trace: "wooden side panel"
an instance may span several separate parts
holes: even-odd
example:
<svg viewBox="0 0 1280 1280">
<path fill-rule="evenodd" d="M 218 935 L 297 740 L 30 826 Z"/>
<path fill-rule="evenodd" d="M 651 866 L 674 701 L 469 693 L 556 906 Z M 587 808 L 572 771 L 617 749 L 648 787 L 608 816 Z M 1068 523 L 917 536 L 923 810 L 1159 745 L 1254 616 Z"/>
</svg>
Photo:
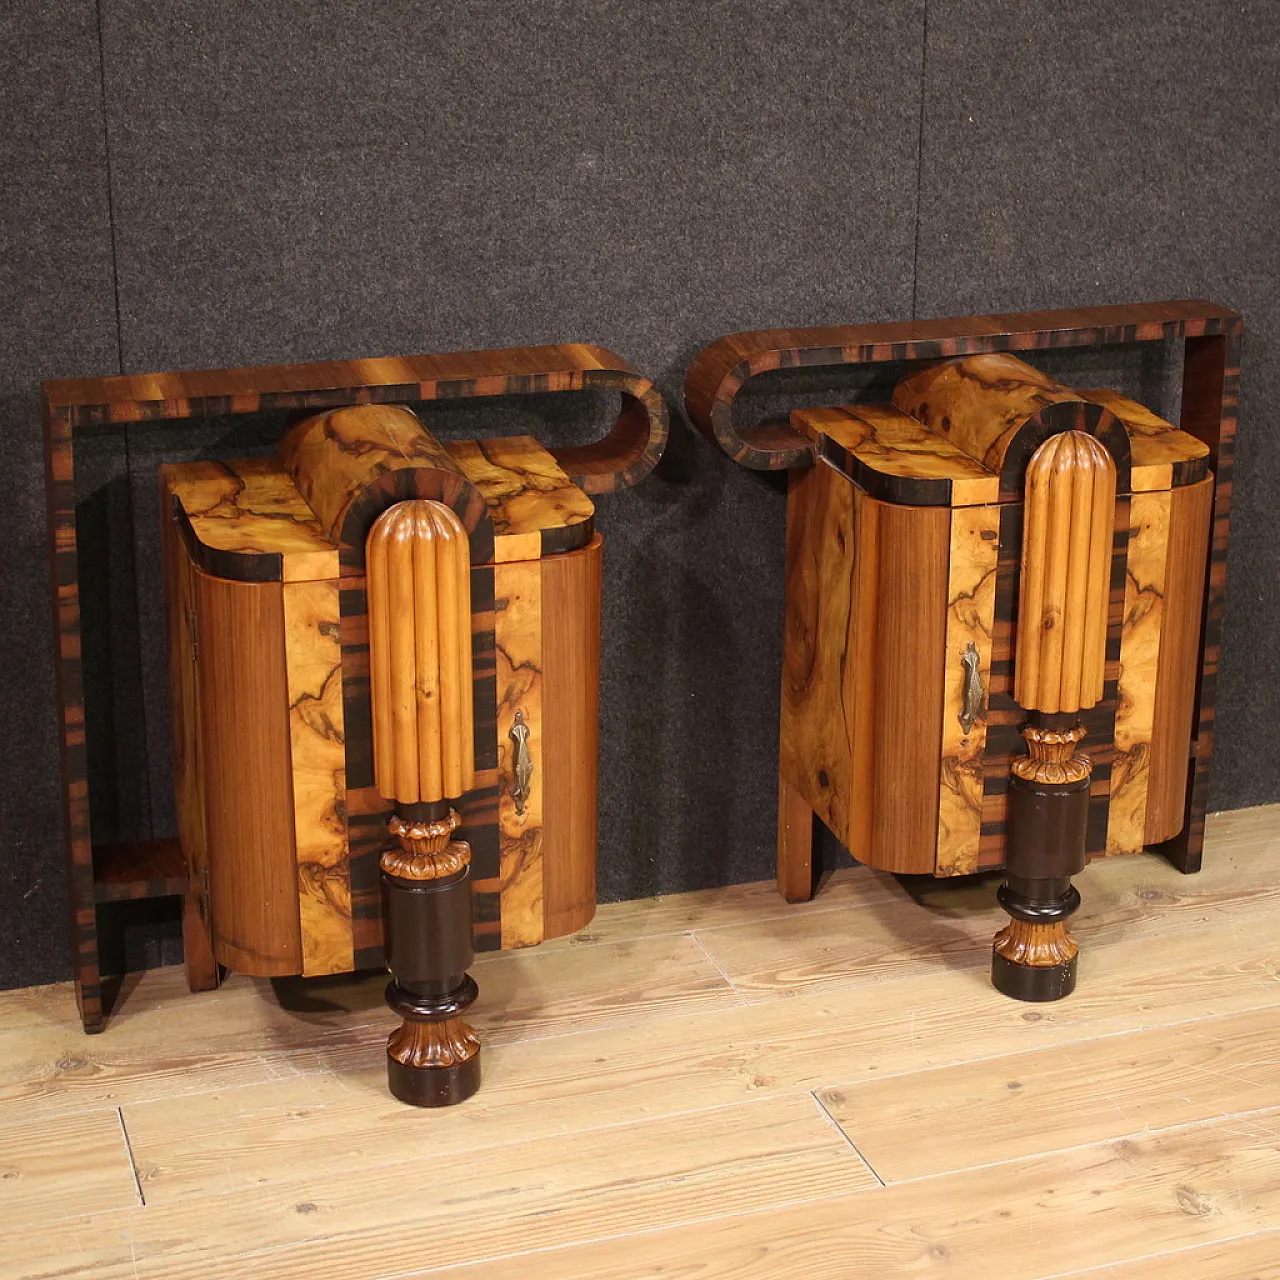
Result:
<svg viewBox="0 0 1280 1280">
<path fill-rule="evenodd" d="M 992 505 L 954 509 L 951 516 L 942 710 L 941 776 L 939 794 L 936 871 L 937 875 L 968 875 L 978 871 L 984 784 L 983 758 L 987 727 L 986 691 L 990 687 L 999 545 L 1000 507 Z M 971 645 L 976 655 L 975 674 L 981 685 L 983 699 L 967 732 L 963 723 L 968 675 L 964 658 Z"/>
<path fill-rule="evenodd" d="M 582 929 L 595 913 L 597 824 L 599 668 L 603 541 L 597 534 L 586 548 L 542 561 L 542 604 L 543 648 L 542 692 L 543 758 L 545 764 L 543 854 L 544 935 L 549 938 Z"/>
<path fill-rule="evenodd" d="M 345 751 L 338 581 L 285 583 L 283 596 L 297 886 L 301 932 L 303 976 L 349 972 L 354 966 L 346 802 Z"/>
<path fill-rule="evenodd" d="M 1174 490 L 1170 497 L 1165 624 L 1155 688 L 1149 794 L 1144 840 L 1147 844 L 1165 840 L 1179 833 L 1183 827 L 1199 660 L 1200 621 L 1203 607 L 1210 526 L 1214 494 L 1213 476 L 1197 484 Z"/>
<path fill-rule="evenodd" d="M 874 781 L 871 794 L 873 821 L 865 860 L 877 868 L 902 873 L 930 873 L 935 869 L 938 827 L 938 802 L 942 737 L 938 710 L 943 700 L 943 690 L 951 511 L 942 507 L 898 507 L 858 495 L 858 503 L 874 510 L 878 526 L 878 569 L 880 599 L 875 618 L 874 690 L 877 701 L 874 739 Z"/>
<path fill-rule="evenodd" d="M 855 810 L 851 744 L 853 708 L 851 698 L 859 683 L 845 672 L 852 659 L 845 647 L 856 634 L 853 624 L 852 599 L 855 548 L 866 544 L 854 539 L 854 485 L 821 461 L 812 468 L 791 473 L 787 520 L 785 621 L 780 723 L 780 775 L 846 844 L 850 844 L 850 822 Z"/>
<path fill-rule="evenodd" d="M 494 566 L 495 613 L 494 618 L 497 693 L 497 746 L 500 776 L 498 810 L 501 863 L 501 941 L 503 949 L 536 944 L 544 937 L 543 801 L 546 776 L 543 717 L 542 565 L 537 559 Z M 516 740 L 511 736 L 518 717 L 528 735 L 522 735 L 532 768 L 527 795 L 517 805 Z"/>
<path fill-rule="evenodd" d="M 237 972 L 261 976 L 298 974 L 302 966 L 295 860 L 282 590 L 280 583 L 237 583 L 197 573 L 195 579 L 202 739 L 214 949 L 218 961 Z"/>
<path fill-rule="evenodd" d="M 197 676 L 195 622 L 195 571 L 173 518 L 171 493 L 162 483 L 162 549 L 164 568 L 169 669 L 171 742 L 178 834 L 193 892 L 200 895 L 203 909 L 203 882 L 207 851 L 200 753 L 200 714 Z"/>
<path fill-rule="evenodd" d="M 1145 841 L 1157 675 L 1166 611 L 1166 572 L 1171 496 L 1169 491 L 1135 493 L 1131 501 L 1130 531 L 1117 697 L 1111 795 L 1106 846 L 1107 854 L 1140 850 Z"/>
</svg>

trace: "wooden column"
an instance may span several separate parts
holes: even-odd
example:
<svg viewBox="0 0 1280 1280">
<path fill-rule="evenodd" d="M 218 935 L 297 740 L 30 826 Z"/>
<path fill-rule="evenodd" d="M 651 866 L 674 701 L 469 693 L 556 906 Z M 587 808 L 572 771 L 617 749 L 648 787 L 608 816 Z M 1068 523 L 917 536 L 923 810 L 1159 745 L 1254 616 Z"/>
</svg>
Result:
<svg viewBox="0 0 1280 1280">
<path fill-rule="evenodd" d="M 479 992 L 466 970 L 473 960 L 470 847 L 451 838 L 460 820 L 451 805 L 474 785 L 470 575 L 467 532 L 455 512 L 438 501 L 414 500 L 393 505 L 374 522 L 366 542 L 370 682 L 375 786 L 396 808 L 388 826 L 397 843 L 381 856 L 381 876 L 387 966 L 392 975 L 386 1002 L 404 1020 L 386 1046 L 390 1092 L 402 1101 L 419 1106 L 451 1105 L 473 1095 L 480 1083 L 479 1039 L 462 1017 Z"/>
<path fill-rule="evenodd" d="M 994 938 L 992 980 L 998 991 L 1024 1001 L 1049 1001 L 1065 997 L 1075 988 L 1078 947 L 1065 928 L 1081 899 L 1070 878 L 1084 868 L 1091 761 L 1077 749 L 1086 732 L 1078 713 L 1097 704 L 1103 694 L 1112 533 L 1115 513 L 1116 469 L 1112 457 L 1096 438 L 1078 430 L 1052 436 L 1035 451 L 1027 467 L 1015 666 L 1015 699 L 1031 716 L 1022 731 L 1030 754 L 1014 760 L 1010 776 L 1005 879 L 998 899 L 1012 919 Z"/>
</svg>

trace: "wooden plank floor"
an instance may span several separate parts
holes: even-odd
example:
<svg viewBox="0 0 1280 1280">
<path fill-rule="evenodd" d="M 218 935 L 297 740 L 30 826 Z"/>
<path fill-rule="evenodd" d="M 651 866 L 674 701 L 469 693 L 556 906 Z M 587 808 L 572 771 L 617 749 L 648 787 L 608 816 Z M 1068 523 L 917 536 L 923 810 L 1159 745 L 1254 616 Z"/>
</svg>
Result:
<svg viewBox="0 0 1280 1280">
<path fill-rule="evenodd" d="M 189 996 L 178 968 L 134 977 L 106 1034 L 83 1037 L 65 985 L 0 994 L 0 1278 L 69 1277 L 367 1280 L 439 1275 L 480 1279 L 880 1277 L 1280 1280 L 1280 839 L 1280 805 L 1214 817 L 1203 874 L 1183 878 L 1153 855 L 1108 860 L 1080 876 L 1081 988 L 1062 1004 L 1027 1007 L 996 996 L 987 982 L 990 937 L 1001 922 L 992 883 L 901 882 L 858 867 L 836 873 L 811 905 L 786 907 L 769 883 L 603 907 L 588 932 L 532 951 L 486 957 L 475 964 L 487 1079 L 478 1097 L 448 1112 L 414 1112 L 384 1092 L 382 978 L 279 984 L 234 977 L 219 992 Z"/>
</svg>

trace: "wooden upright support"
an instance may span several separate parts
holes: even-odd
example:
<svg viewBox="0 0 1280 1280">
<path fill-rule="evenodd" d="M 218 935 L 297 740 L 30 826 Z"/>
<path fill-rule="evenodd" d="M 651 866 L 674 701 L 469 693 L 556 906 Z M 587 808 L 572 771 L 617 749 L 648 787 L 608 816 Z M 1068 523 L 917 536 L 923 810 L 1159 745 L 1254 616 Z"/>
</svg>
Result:
<svg viewBox="0 0 1280 1280">
<path fill-rule="evenodd" d="M 472 787 L 474 775 L 470 578 L 468 536 L 456 513 L 438 501 L 412 500 L 393 505 L 373 523 L 366 544 L 370 679 L 375 786 L 395 806 L 389 828 L 397 843 L 380 858 L 387 965 L 392 977 L 387 992 L 388 1005 L 404 1020 L 387 1043 L 388 1088 L 401 1101 L 420 1106 L 450 1105 L 471 1096 L 480 1085 L 480 1040 L 462 1017 L 479 992 L 466 970 L 473 960 L 470 847 L 451 838 L 460 820 L 450 804 Z"/>
<path fill-rule="evenodd" d="M 1078 948 L 1065 927 L 1081 900 L 1070 878 L 1084 869 L 1091 761 L 1077 749 L 1086 732 L 1077 713 L 1096 704 L 1103 696 L 1111 550 L 1116 498 L 1116 470 L 1113 458 L 1097 437 L 1074 430 L 1051 436 L 1036 451 L 1027 466 L 1015 670 L 1015 698 L 1031 717 L 1022 731 L 1030 753 L 1013 761 L 1010 779 L 1005 881 L 998 898 L 1012 919 L 993 942 L 993 984 L 1006 995 L 1031 1002 L 1060 999 L 1074 990 Z"/>
</svg>

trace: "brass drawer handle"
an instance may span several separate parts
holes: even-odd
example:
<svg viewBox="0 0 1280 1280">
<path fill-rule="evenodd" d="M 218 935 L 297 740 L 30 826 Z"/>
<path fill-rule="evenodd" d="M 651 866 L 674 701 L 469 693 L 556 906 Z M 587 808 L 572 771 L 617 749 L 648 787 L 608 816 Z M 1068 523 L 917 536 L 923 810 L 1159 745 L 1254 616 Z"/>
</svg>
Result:
<svg viewBox="0 0 1280 1280">
<path fill-rule="evenodd" d="M 980 672 L 980 656 L 974 642 L 970 641 L 963 653 L 961 659 L 965 672 L 964 677 L 962 709 L 959 716 L 959 721 L 964 734 L 969 734 L 975 722 L 982 718 L 985 707 L 986 695 Z"/>
<path fill-rule="evenodd" d="M 533 764 L 528 745 L 530 731 L 521 710 L 517 710 L 509 735 L 514 745 L 513 765 L 514 777 L 511 793 L 517 815 L 522 816 L 530 793 L 533 770 Z"/>
</svg>

